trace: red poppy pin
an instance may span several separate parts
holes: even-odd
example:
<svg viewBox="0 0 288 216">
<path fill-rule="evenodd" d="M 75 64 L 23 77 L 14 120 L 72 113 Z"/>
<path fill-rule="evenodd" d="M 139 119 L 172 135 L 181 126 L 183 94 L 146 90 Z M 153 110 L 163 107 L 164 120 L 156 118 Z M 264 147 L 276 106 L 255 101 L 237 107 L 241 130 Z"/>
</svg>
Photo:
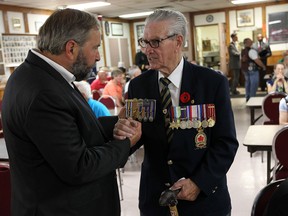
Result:
<svg viewBox="0 0 288 216">
<path fill-rule="evenodd" d="M 180 101 L 183 103 L 188 103 L 190 100 L 190 94 L 187 92 L 183 92 L 180 96 Z"/>
</svg>

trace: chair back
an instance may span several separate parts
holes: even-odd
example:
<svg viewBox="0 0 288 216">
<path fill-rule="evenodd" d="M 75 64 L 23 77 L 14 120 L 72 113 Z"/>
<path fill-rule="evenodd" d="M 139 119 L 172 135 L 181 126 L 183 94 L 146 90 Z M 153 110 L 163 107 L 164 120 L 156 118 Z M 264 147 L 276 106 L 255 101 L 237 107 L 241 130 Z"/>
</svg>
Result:
<svg viewBox="0 0 288 216">
<path fill-rule="evenodd" d="M 279 103 L 282 98 L 286 96 L 286 94 L 282 92 L 271 92 L 265 96 L 262 102 L 262 111 L 264 115 L 268 120 L 264 121 L 263 125 L 264 124 L 279 124 Z"/>
<path fill-rule="evenodd" d="M 116 107 L 116 102 L 114 98 L 112 96 L 108 95 L 103 95 L 97 100 L 102 103 L 109 109 L 115 109 Z"/>
<path fill-rule="evenodd" d="M 98 90 L 92 90 L 93 99 L 96 100 L 98 100 L 101 96 Z"/>
<path fill-rule="evenodd" d="M 275 160 L 275 165 L 273 169 L 273 179 L 275 180 L 288 177 L 288 156 L 287 158 L 288 152 L 288 126 L 285 126 L 277 132 L 274 136 L 272 146 L 272 154 Z"/>
<path fill-rule="evenodd" d="M 11 206 L 11 190 L 10 175 L 10 171 L 9 164 L 6 162 L 0 162 L 0 215 L 3 216 L 10 216 L 11 214 L 10 210 Z"/>
<path fill-rule="evenodd" d="M 279 186 L 284 180 L 285 179 L 281 179 L 273 182 L 267 185 L 259 192 L 254 200 L 251 213 L 251 216 L 263 216 L 265 212 L 267 206 L 273 194 Z"/>
</svg>

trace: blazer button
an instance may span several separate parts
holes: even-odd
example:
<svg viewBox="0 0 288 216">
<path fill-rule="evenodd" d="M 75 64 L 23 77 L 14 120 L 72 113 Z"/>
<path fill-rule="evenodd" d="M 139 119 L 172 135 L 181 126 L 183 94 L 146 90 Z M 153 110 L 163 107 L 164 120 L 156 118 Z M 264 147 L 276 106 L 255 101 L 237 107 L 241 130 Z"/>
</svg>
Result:
<svg viewBox="0 0 288 216">
<path fill-rule="evenodd" d="M 168 160 L 167 163 L 168 165 L 172 165 L 173 163 L 173 161 L 172 160 Z"/>
</svg>

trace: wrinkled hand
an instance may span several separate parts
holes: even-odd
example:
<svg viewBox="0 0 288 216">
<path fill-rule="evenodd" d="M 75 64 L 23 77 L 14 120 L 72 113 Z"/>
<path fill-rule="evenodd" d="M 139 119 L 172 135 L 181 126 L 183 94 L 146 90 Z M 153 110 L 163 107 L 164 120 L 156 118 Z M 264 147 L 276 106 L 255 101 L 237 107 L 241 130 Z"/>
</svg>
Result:
<svg viewBox="0 0 288 216">
<path fill-rule="evenodd" d="M 119 118 L 118 122 L 115 124 L 113 132 L 113 136 L 115 139 L 122 140 L 129 138 L 131 143 L 131 147 L 137 143 L 141 137 L 142 133 L 141 127 L 142 125 L 141 123 L 131 119 L 125 119 Z"/>
<path fill-rule="evenodd" d="M 177 196 L 178 199 L 190 201 L 195 201 L 197 198 L 200 192 L 200 191 L 199 187 L 190 179 L 188 178 L 186 179 L 180 179 L 179 181 L 175 182 L 171 189 L 174 190 L 181 188 L 181 189 Z"/>
</svg>

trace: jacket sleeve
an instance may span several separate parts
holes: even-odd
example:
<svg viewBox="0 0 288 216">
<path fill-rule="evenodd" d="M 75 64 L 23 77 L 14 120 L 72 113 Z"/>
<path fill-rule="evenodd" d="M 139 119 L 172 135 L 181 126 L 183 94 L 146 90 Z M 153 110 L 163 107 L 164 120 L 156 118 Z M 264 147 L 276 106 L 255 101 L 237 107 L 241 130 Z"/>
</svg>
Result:
<svg viewBox="0 0 288 216">
<path fill-rule="evenodd" d="M 129 156 L 130 144 L 129 139 L 121 141 L 113 140 L 106 142 L 92 111 L 91 115 L 74 105 L 76 101 L 67 100 L 61 95 L 49 92 L 42 92 L 33 101 L 27 113 L 24 127 L 28 136 L 29 141 L 35 145 L 39 152 L 38 157 L 34 159 L 39 161 L 39 166 L 42 163 L 48 163 L 51 168 L 63 181 L 69 184 L 75 185 L 96 180 L 112 172 L 122 164 L 126 162 Z M 108 122 L 104 124 L 104 130 L 110 131 L 114 121 Z"/>
</svg>

